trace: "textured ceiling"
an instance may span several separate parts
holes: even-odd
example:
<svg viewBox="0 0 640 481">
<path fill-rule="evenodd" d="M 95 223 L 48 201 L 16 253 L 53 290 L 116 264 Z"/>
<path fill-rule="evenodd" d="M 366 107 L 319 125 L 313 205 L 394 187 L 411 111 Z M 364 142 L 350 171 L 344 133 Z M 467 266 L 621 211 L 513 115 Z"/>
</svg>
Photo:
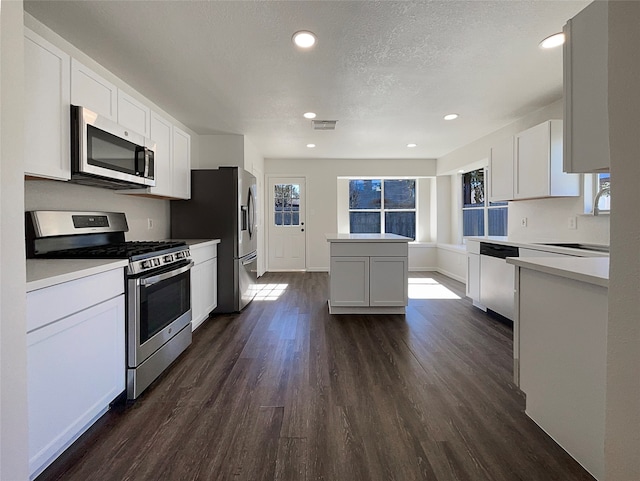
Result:
<svg viewBox="0 0 640 481">
<path fill-rule="evenodd" d="M 233 133 L 246 135 L 266 158 L 437 158 L 558 99 L 562 96 L 562 50 L 542 51 L 537 42 L 558 30 L 590 1 L 514 0 L 492 1 L 184 1 L 26 1 L 24 9 L 198 133 Z M 315 32 L 320 40 L 312 51 L 303 52 L 292 46 L 291 35 L 302 28 Z M 302 115 L 306 111 L 318 112 L 318 119 L 338 120 L 336 131 L 315 131 Z M 459 120 L 445 122 L 442 115 L 452 112 L 460 113 Z M 419 145 L 411 150 L 405 146 L 410 141 Z M 306 149 L 306 143 L 316 143 L 316 149 Z"/>
</svg>

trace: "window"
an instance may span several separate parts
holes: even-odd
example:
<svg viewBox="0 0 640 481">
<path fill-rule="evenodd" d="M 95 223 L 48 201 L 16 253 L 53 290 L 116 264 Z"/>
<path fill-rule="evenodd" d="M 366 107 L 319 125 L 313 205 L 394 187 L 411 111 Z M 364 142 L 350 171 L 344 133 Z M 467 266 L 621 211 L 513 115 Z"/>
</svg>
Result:
<svg viewBox="0 0 640 481">
<path fill-rule="evenodd" d="M 274 187 L 274 224 L 280 226 L 300 226 L 299 206 L 300 198 L 300 185 L 296 184 L 276 184 Z"/>
<path fill-rule="evenodd" d="M 392 233 L 416 239 L 416 179 L 380 179 L 362 180 L 349 180 L 349 221 L 351 233 Z"/>
<path fill-rule="evenodd" d="M 485 196 L 486 188 L 486 170 L 482 168 L 462 174 L 462 197 L 463 236 L 507 236 L 507 218 L 508 206 L 507 202 L 487 202 Z M 488 229 L 484 227 L 488 225 Z"/>
</svg>

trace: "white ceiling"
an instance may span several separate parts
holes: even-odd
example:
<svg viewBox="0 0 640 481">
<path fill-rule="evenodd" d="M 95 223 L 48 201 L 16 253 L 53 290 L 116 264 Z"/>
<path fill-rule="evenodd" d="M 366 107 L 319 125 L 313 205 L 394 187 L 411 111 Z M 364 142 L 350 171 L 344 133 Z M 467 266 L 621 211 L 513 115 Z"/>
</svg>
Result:
<svg viewBox="0 0 640 481">
<path fill-rule="evenodd" d="M 557 31 L 591 0 L 408 1 L 26 1 L 24 9 L 199 134 L 226 133 L 245 134 L 265 157 L 290 158 L 437 158 L 558 99 L 562 96 L 562 50 L 543 51 L 537 47 L 540 40 Z M 303 52 L 292 46 L 291 35 L 302 28 L 315 32 L 319 40 L 313 51 Z M 336 131 L 314 131 L 302 113 L 316 111 L 319 119 L 338 120 Z M 457 121 L 444 121 L 442 115 L 452 112 L 461 114 Z M 419 145 L 412 150 L 405 147 L 410 141 Z M 307 143 L 317 143 L 315 150 L 306 148 Z"/>
</svg>

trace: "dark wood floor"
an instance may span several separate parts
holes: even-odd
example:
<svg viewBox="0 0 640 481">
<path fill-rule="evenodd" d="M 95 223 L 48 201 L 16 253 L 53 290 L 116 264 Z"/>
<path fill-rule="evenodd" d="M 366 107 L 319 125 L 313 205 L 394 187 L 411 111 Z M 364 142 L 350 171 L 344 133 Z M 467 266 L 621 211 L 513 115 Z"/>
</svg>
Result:
<svg viewBox="0 0 640 481">
<path fill-rule="evenodd" d="M 135 403 L 120 405 L 109 412 L 40 477 L 37 481 L 180 480 L 280 480 L 375 481 L 379 480 L 544 481 L 594 480 L 575 462 L 524 414 L 524 398 L 512 382 L 512 330 L 471 306 L 462 284 L 435 273 L 411 273 L 411 277 L 433 278 L 459 295 L 461 299 L 411 299 L 406 316 L 330 316 L 327 309 L 328 277 L 326 273 L 266 274 L 260 283 L 286 284 L 286 289 L 276 301 L 255 301 L 240 314 L 214 316 L 194 333 L 194 344 Z"/>
</svg>

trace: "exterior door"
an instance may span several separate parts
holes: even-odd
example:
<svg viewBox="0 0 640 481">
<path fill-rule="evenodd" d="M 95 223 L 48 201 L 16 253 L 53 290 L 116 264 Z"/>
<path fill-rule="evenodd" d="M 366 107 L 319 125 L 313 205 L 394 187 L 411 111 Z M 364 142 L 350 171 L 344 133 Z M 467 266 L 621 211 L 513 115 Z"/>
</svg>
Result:
<svg viewBox="0 0 640 481">
<path fill-rule="evenodd" d="M 305 177 L 289 177 L 285 178 L 269 178 L 269 206 L 268 210 L 269 234 L 268 271 L 293 271 L 306 269 L 306 237 L 305 214 Z"/>
</svg>

